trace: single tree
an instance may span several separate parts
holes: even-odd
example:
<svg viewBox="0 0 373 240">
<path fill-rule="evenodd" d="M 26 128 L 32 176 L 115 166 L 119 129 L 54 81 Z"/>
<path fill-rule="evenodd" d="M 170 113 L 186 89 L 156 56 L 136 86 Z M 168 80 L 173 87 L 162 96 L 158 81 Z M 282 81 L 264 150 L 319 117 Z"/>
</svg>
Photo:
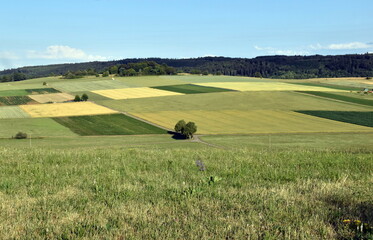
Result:
<svg viewBox="0 0 373 240">
<path fill-rule="evenodd" d="M 183 120 L 179 120 L 176 124 L 174 128 L 175 130 L 175 132 L 182 134 L 183 131 L 186 125 L 186 122 Z"/>
<path fill-rule="evenodd" d="M 108 71 L 104 71 L 106 72 L 103 72 L 102 77 L 108 77 L 109 76 L 109 72 Z"/>
<path fill-rule="evenodd" d="M 194 133 L 197 131 L 197 127 L 194 122 L 188 122 L 185 126 L 182 133 L 186 138 L 193 138 Z"/>
<path fill-rule="evenodd" d="M 46 86 L 48 84 L 45 82 L 43 82 L 43 86 Z"/>
<path fill-rule="evenodd" d="M 262 78 L 262 76 L 260 72 L 255 72 L 255 77 L 258 78 Z"/>
<path fill-rule="evenodd" d="M 85 93 L 84 93 L 81 98 L 81 101 L 87 101 L 88 99 L 88 95 Z"/>
<path fill-rule="evenodd" d="M 75 102 L 80 102 L 81 100 L 80 96 L 78 95 L 76 95 L 74 99 Z"/>
</svg>

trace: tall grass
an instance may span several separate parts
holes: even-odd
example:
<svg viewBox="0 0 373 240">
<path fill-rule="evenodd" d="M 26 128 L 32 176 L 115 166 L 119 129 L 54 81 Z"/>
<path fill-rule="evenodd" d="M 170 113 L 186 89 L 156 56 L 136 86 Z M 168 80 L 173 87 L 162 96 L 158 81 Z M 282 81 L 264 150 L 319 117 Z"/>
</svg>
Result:
<svg viewBox="0 0 373 240">
<path fill-rule="evenodd" d="M 238 150 L 221 150 L 217 149 L 129 150 L 114 149 L 104 150 L 60 150 L 0 148 L 0 203 L 0 239 L 7 239 L 221 239 L 332 239 L 350 236 L 342 224 L 343 219 L 356 219 L 372 223 L 373 198 L 372 183 L 373 158 L 370 152 L 358 151 L 353 152 L 331 151 L 291 150 L 265 151 L 244 149 Z M 196 162 L 203 162 L 204 168 L 202 172 Z"/>
</svg>

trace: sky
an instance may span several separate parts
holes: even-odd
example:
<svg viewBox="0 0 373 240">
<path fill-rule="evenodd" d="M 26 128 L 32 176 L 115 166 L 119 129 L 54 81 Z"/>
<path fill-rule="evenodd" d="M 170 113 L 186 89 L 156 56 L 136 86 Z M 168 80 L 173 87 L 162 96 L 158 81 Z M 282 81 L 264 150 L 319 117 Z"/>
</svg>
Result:
<svg viewBox="0 0 373 240">
<path fill-rule="evenodd" d="M 184 58 L 210 56 L 241 57 L 246 58 L 269 55 L 334 55 L 373 52 L 373 0 L 239 0 L 64 0 L 0 0 L 0 70 L 26 66 L 93 61 L 102 61 L 132 58 L 160 57 L 165 58 Z"/>
</svg>

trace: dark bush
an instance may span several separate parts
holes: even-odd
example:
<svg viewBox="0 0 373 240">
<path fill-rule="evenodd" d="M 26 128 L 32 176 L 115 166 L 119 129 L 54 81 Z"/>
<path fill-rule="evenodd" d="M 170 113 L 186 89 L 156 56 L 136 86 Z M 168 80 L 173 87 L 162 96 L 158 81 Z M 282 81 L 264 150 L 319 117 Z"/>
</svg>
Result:
<svg viewBox="0 0 373 240">
<path fill-rule="evenodd" d="M 19 132 L 15 135 L 15 137 L 13 138 L 18 139 L 26 139 L 27 137 L 27 133 Z"/>
</svg>

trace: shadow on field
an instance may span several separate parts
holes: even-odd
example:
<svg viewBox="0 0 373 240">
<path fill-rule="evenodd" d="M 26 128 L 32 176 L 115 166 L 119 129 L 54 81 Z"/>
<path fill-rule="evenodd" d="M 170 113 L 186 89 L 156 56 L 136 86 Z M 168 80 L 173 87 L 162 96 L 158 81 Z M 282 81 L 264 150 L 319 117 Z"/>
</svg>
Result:
<svg viewBox="0 0 373 240">
<path fill-rule="evenodd" d="M 184 140 L 186 139 L 185 136 L 182 135 L 182 134 L 175 132 L 171 131 L 167 131 L 168 134 L 172 135 L 172 138 L 176 140 Z"/>
<path fill-rule="evenodd" d="M 348 201 L 348 199 L 341 199 L 336 196 L 330 196 L 324 199 L 323 199 L 329 206 L 330 211 L 329 216 L 329 223 L 333 226 L 335 230 L 338 234 L 338 239 L 370 239 L 372 233 L 359 233 L 352 231 L 346 232 L 344 228 L 347 225 L 342 221 L 347 220 L 351 220 L 351 222 L 357 220 L 369 225 L 371 228 L 373 225 L 373 202 L 364 202 Z"/>
</svg>

